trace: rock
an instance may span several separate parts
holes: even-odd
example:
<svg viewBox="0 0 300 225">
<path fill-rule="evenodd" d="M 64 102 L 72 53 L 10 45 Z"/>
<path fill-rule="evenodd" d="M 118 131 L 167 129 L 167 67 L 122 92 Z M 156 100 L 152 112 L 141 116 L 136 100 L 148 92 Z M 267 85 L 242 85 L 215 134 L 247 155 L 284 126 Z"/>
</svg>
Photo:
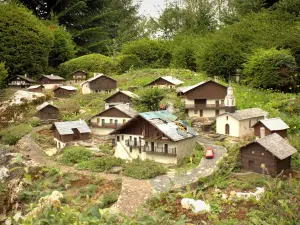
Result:
<svg viewBox="0 0 300 225">
<path fill-rule="evenodd" d="M 115 167 L 114 167 L 108 172 L 115 174 L 119 174 L 122 170 L 123 172 L 123 167 L 117 166 Z"/>
<path fill-rule="evenodd" d="M 102 152 L 93 152 L 93 156 L 98 157 L 102 157 L 106 156 L 106 154 Z"/>
<path fill-rule="evenodd" d="M 222 194 L 221 198 L 224 200 L 225 200 L 229 197 L 225 194 Z"/>
<path fill-rule="evenodd" d="M 55 148 L 51 148 L 49 149 L 48 149 L 44 151 L 46 155 L 51 156 L 55 155 L 57 153 L 57 149 Z"/>
<path fill-rule="evenodd" d="M 6 178 L 9 177 L 8 171 L 10 170 L 6 169 L 8 168 L 2 167 L 0 169 L 0 181 L 2 181 Z"/>
<path fill-rule="evenodd" d="M 188 209 L 193 209 L 191 210 L 195 213 L 202 212 L 209 212 L 210 210 L 210 205 L 205 203 L 204 201 L 200 200 L 196 200 L 188 198 L 184 198 L 181 200 L 181 204 L 183 208 Z"/>
<path fill-rule="evenodd" d="M 230 197 L 231 199 L 236 197 L 237 198 L 243 199 L 247 200 L 252 197 L 256 198 L 256 200 L 259 200 L 264 192 L 265 192 L 264 188 L 257 187 L 256 190 L 256 192 L 239 192 L 231 191 L 230 193 Z"/>
</svg>

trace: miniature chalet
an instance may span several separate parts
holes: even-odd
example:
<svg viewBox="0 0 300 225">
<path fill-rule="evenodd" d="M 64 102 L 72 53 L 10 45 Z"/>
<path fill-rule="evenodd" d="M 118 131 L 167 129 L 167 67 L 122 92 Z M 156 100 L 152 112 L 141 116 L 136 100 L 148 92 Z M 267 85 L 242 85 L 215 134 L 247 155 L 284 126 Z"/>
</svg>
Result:
<svg viewBox="0 0 300 225">
<path fill-rule="evenodd" d="M 240 148 L 241 156 L 241 164 L 243 169 L 249 170 L 258 173 L 268 174 L 272 176 L 275 176 L 280 173 L 284 170 L 286 170 L 290 168 L 291 155 L 298 151 L 277 133 L 273 133 L 248 144 Z"/>
<path fill-rule="evenodd" d="M 89 79 L 82 83 L 81 82 L 82 92 L 83 94 L 96 93 L 110 93 L 117 89 L 117 81 L 109 77 L 102 74 L 95 73 L 93 77 Z"/>
<path fill-rule="evenodd" d="M 57 148 L 60 149 L 66 147 L 67 144 L 72 142 L 85 141 L 90 139 L 91 130 L 90 129 L 86 123 L 86 122 L 80 119 L 79 120 L 79 121 L 56 122 L 53 124 L 51 129 L 54 131 L 54 140 L 55 140 L 57 144 Z"/>
<path fill-rule="evenodd" d="M 59 76 L 51 74 L 52 75 L 43 75 L 39 80 L 40 84 L 44 85 L 45 89 L 53 89 L 57 87 L 62 85 L 65 80 L 65 79 Z"/>
<path fill-rule="evenodd" d="M 27 91 L 32 92 L 41 92 L 39 93 L 44 92 L 44 88 L 45 89 L 43 85 L 33 85 L 35 86 L 31 86 L 27 88 Z"/>
<path fill-rule="evenodd" d="M 80 83 L 86 80 L 88 75 L 88 73 L 82 70 L 78 70 L 76 71 L 71 73 L 70 75 L 75 83 Z"/>
<path fill-rule="evenodd" d="M 260 120 L 264 118 L 268 113 L 258 108 L 253 108 L 241 110 L 236 110 L 235 106 L 236 102 L 233 93 L 233 87 L 229 86 L 227 91 L 227 95 L 226 95 L 224 104 L 225 108 L 225 113 L 220 114 L 216 118 L 216 133 L 221 134 L 237 137 L 241 137 L 247 135 L 253 135 L 253 130 L 252 126 Z"/>
<path fill-rule="evenodd" d="M 45 102 L 36 108 L 37 112 L 37 116 L 40 120 L 45 122 L 46 121 L 54 121 L 58 119 L 59 115 L 59 109 L 51 104 L 47 102 Z"/>
<path fill-rule="evenodd" d="M 279 118 L 273 118 L 267 119 L 268 118 L 261 120 L 252 126 L 254 129 L 254 133 L 257 137 L 261 138 L 267 135 L 274 133 L 278 133 L 281 137 L 286 138 L 287 136 L 287 130 L 289 127 L 286 123 Z"/>
<path fill-rule="evenodd" d="M 185 107 L 188 116 L 192 118 L 206 117 L 207 118 L 213 118 L 216 116 L 225 112 L 225 108 L 224 101 L 226 94 L 226 87 L 214 81 L 208 81 L 204 82 L 201 82 L 195 85 L 186 87 L 181 87 L 177 88 L 177 95 L 182 97 L 184 99 Z"/>
<path fill-rule="evenodd" d="M 107 135 L 125 123 L 136 115 L 137 115 L 137 112 L 133 109 L 131 108 L 129 104 L 121 104 L 114 106 L 107 109 L 102 112 L 91 118 L 91 125 L 93 133 L 97 135 Z"/>
<path fill-rule="evenodd" d="M 114 156 L 125 159 L 141 158 L 142 160 L 151 159 L 161 163 L 180 164 L 183 162 L 184 157 L 191 154 L 196 143 L 196 137 L 197 133 L 190 127 L 181 121 L 177 119 L 178 118 L 167 111 L 157 111 L 151 112 L 140 113 L 123 125 L 111 133 L 115 135 L 115 143 L 116 147 Z"/>
<path fill-rule="evenodd" d="M 105 102 L 105 109 L 107 109 L 113 106 L 120 104 L 126 104 L 126 103 L 130 104 L 132 103 L 132 99 L 137 99 L 139 96 L 129 91 L 119 91 L 114 94 L 110 96 L 104 100 Z"/>
<path fill-rule="evenodd" d="M 18 75 L 16 76 L 9 80 L 9 81 L 8 85 L 12 88 L 18 88 L 22 89 L 23 88 L 27 88 L 37 83 L 35 80 L 31 79 L 26 75 L 22 76 L 24 75 Z"/>
<path fill-rule="evenodd" d="M 72 86 L 62 86 L 58 87 L 53 90 L 55 98 L 56 97 L 70 97 L 70 95 L 75 94 L 77 92 L 77 88 L 76 88 Z"/>
<path fill-rule="evenodd" d="M 175 87 L 184 83 L 184 82 L 178 79 L 171 76 L 163 76 L 165 77 L 160 77 L 146 85 L 146 87 L 151 87 L 166 88 L 170 89 L 177 88 Z"/>
</svg>

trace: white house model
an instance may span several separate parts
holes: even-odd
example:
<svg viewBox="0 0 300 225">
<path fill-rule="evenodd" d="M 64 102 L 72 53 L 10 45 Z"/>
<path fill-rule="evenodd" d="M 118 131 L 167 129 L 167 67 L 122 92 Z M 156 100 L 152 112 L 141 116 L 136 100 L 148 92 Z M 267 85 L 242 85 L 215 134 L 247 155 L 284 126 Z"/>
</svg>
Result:
<svg viewBox="0 0 300 225">
<path fill-rule="evenodd" d="M 262 109 L 256 108 L 252 108 L 241 110 L 236 110 L 235 107 L 236 101 L 235 103 L 235 98 L 233 94 L 233 89 L 230 85 L 227 90 L 227 94 L 224 101 L 225 105 L 225 113 L 221 114 L 216 117 L 216 131 L 218 134 L 222 134 L 231 136 L 236 137 L 240 137 L 254 134 L 252 126 L 265 117 L 268 113 Z"/>
<path fill-rule="evenodd" d="M 115 152 L 115 156 L 121 158 L 130 160 L 138 157 L 143 160 L 150 159 L 163 163 L 172 164 L 179 164 L 183 162 L 184 157 L 192 153 L 194 147 L 196 142 L 196 137 L 197 133 L 190 127 L 181 121 L 176 119 L 178 118 L 167 111 L 156 111 L 152 112 L 140 113 L 132 119 L 111 133 L 115 135 L 115 141 L 116 147 Z"/>
</svg>

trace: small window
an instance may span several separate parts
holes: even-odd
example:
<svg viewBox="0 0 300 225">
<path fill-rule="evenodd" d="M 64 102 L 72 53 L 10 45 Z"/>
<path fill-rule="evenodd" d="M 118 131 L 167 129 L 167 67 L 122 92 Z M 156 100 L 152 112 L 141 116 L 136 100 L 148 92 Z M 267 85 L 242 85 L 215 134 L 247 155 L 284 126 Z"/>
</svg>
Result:
<svg viewBox="0 0 300 225">
<path fill-rule="evenodd" d="M 265 164 L 262 163 L 261 166 L 261 168 L 266 168 Z"/>
<path fill-rule="evenodd" d="M 99 125 L 100 121 L 100 118 L 97 118 L 97 122 Z"/>
<path fill-rule="evenodd" d="M 120 137 L 118 135 L 117 137 L 117 142 L 121 141 L 120 140 Z"/>
<path fill-rule="evenodd" d="M 221 104 L 224 105 L 224 100 L 221 100 Z"/>
<path fill-rule="evenodd" d="M 130 153 L 132 153 L 132 147 L 130 147 Z"/>
<path fill-rule="evenodd" d="M 127 123 L 126 122 L 126 119 L 123 119 L 123 124 Z"/>
<path fill-rule="evenodd" d="M 255 151 L 252 151 L 252 154 L 255 154 Z"/>
<path fill-rule="evenodd" d="M 264 153 L 261 153 L 261 155 L 264 155 Z"/>
<path fill-rule="evenodd" d="M 132 136 L 130 136 L 129 138 L 130 142 L 132 140 Z"/>
<path fill-rule="evenodd" d="M 251 128 L 251 120 L 249 120 L 249 128 Z"/>
<path fill-rule="evenodd" d="M 194 110 L 194 114 L 198 114 L 198 111 L 196 110 Z"/>
<path fill-rule="evenodd" d="M 228 120 L 228 116 L 226 116 L 226 120 Z"/>
<path fill-rule="evenodd" d="M 113 119 L 110 119 L 110 123 L 112 124 L 113 123 Z"/>
<path fill-rule="evenodd" d="M 122 140 L 124 140 L 124 135 L 122 135 Z"/>
</svg>

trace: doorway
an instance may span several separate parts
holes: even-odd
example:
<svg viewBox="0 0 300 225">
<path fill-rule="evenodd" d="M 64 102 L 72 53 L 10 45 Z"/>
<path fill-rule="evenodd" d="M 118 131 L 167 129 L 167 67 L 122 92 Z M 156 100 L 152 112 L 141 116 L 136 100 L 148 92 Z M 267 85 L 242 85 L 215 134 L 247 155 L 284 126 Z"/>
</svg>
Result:
<svg viewBox="0 0 300 225">
<path fill-rule="evenodd" d="M 254 169 L 254 161 L 250 160 L 249 159 L 249 163 L 248 167 L 249 165 L 249 170 L 253 171 Z"/>
<path fill-rule="evenodd" d="M 151 151 L 154 152 L 154 142 L 151 142 Z"/>
<path fill-rule="evenodd" d="M 165 144 L 164 147 L 164 152 L 167 153 L 168 153 L 168 144 Z"/>
<path fill-rule="evenodd" d="M 230 128 L 229 124 L 226 124 L 225 127 L 225 134 L 228 135 L 230 134 Z"/>
<path fill-rule="evenodd" d="M 219 100 L 216 100 L 215 102 L 216 108 L 219 108 Z"/>
<path fill-rule="evenodd" d="M 203 110 L 200 110 L 200 117 L 203 117 Z"/>
</svg>

